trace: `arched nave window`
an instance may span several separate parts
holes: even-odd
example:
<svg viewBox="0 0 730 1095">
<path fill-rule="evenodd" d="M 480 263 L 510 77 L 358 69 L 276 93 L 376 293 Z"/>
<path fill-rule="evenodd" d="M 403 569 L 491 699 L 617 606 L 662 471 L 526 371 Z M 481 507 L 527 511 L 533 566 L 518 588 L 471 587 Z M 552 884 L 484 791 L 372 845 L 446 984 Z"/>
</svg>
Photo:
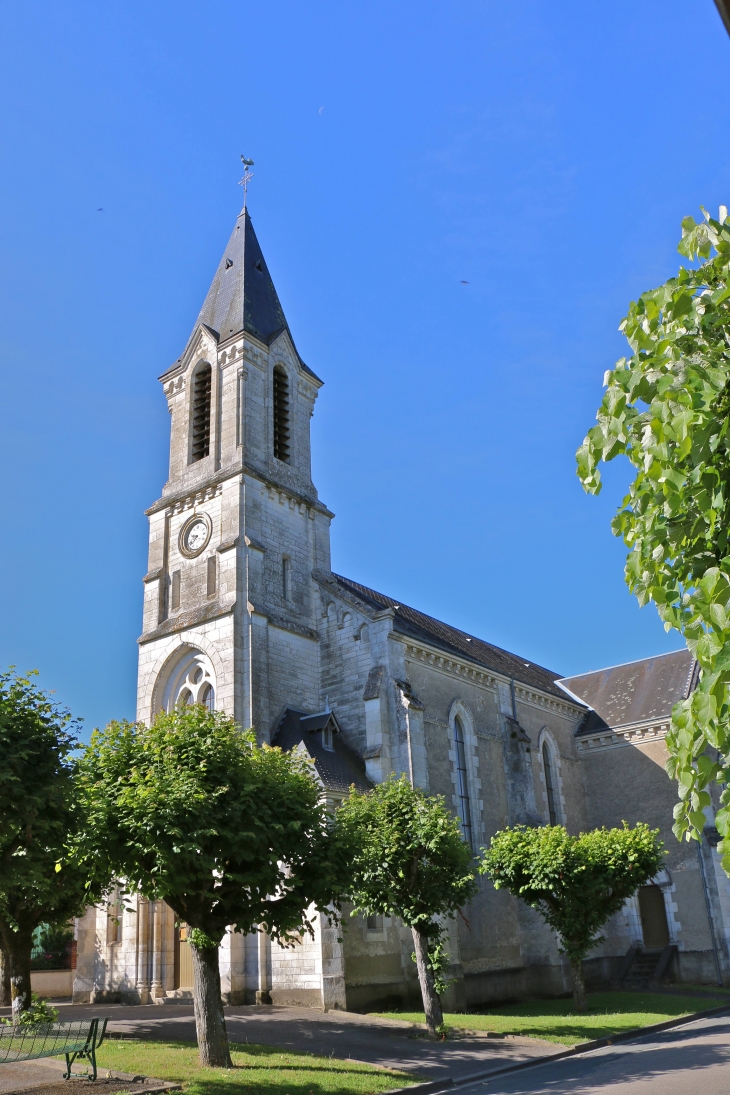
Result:
<svg viewBox="0 0 730 1095">
<path fill-rule="evenodd" d="M 464 840 L 473 847 L 473 839 L 468 777 L 464 729 L 461 717 L 457 714 L 454 718 L 453 725 L 453 735 L 457 784 L 458 813 Z"/>
<path fill-rule="evenodd" d="M 541 764 L 541 777 L 548 824 L 557 825 L 564 823 L 564 804 L 560 772 L 559 754 L 555 742 L 544 727 L 540 734 L 539 745 L 539 753 Z"/>
<path fill-rule="evenodd" d="M 542 748 L 543 763 L 545 778 L 546 791 L 548 806 L 549 823 L 553 826 L 557 824 L 557 814 L 555 798 L 554 780 L 549 749 L 547 744 L 544 740 Z"/>
</svg>

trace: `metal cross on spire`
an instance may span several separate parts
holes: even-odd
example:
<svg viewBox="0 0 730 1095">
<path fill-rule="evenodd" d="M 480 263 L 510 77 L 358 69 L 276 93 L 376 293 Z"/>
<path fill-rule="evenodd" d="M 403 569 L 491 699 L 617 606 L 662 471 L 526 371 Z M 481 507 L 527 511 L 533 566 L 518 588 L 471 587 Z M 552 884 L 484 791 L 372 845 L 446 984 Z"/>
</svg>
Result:
<svg viewBox="0 0 730 1095">
<path fill-rule="evenodd" d="M 248 169 L 254 165 L 254 161 L 241 155 L 241 160 L 244 166 L 244 174 L 239 183 L 243 188 L 244 197 L 243 212 L 246 210 L 247 190 L 248 184 L 253 177 L 253 173 Z"/>
</svg>

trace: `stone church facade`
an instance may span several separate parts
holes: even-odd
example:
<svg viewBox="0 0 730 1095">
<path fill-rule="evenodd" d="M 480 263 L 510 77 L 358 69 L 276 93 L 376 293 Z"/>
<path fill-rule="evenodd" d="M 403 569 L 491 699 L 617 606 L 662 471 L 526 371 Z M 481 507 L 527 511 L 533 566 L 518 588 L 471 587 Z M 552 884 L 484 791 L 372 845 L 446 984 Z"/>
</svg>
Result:
<svg viewBox="0 0 730 1095">
<path fill-rule="evenodd" d="M 321 381 L 299 356 L 247 211 L 238 219 L 184 353 L 160 378 L 171 416 L 170 470 L 160 498 L 147 511 L 150 533 L 139 656 L 137 718 L 144 723 L 179 703 L 198 702 L 230 713 L 242 727 L 253 726 L 260 740 L 309 750 L 327 798 L 336 806 L 352 784 L 365 788 L 398 772 L 450 804 L 475 852 L 505 825 L 563 823 L 572 831 L 645 819 L 660 828 L 670 854 L 661 876 L 614 918 L 587 966 L 588 983 L 603 984 L 625 973 L 637 948 L 662 957 L 665 971 L 681 980 L 730 979 L 730 890 L 714 849 L 711 815 L 703 846 L 679 845 L 670 834 L 675 790 L 663 769 L 670 706 L 696 684 L 693 660 L 684 651 L 568 680 L 331 571 L 329 531 L 333 515 L 319 498 L 311 477 L 310 423 Z M 285 950 L 262 934 L 226 936 L 220 951 L 223 992 L 228 1003 L 267 1002 L 353 1009 L 418 998 L 410 935 L 397 921 L 373 917 L 350 919 L 343 936 L 318 919 L 315 937 Z M 185 933 L 165 903 L 126 898 L 124 909 L 112 894 L 108 907 L 89 909 L 77 923 L 77 963 L 73 999 L 166 1003 L 190 998 L 191 967 Z M 447 1005 L 464 1007 L 526 994 L 567 992 L 570 977 L 553 936 L 538 915 L 482 878 L 477 897 L 449 927 L 452 984 Z"/>
</svg>

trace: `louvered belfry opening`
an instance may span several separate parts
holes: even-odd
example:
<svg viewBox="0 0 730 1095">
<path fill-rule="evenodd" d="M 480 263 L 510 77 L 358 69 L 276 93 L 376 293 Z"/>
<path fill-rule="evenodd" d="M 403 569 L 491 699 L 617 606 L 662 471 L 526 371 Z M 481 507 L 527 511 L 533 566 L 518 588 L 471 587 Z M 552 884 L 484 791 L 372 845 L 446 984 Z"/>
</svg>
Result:
<svg viewBox="0 0 730 1095">
<path fill-rule="evenodd" d="M 209 455 L 210 441 L 212 370 L 210 364 L 205 364 L 197 370 L 194 381 L 192 417 L 192 463 Z"/>
<path fill-rule="evenodd" d="M 289 387 L 287 374 L 281 366 L 275 366 L 273 373 L 273 445 L 274 457 L 289 464 L 290 456 L 290 427 L 289 404 Z"/>
</svg>

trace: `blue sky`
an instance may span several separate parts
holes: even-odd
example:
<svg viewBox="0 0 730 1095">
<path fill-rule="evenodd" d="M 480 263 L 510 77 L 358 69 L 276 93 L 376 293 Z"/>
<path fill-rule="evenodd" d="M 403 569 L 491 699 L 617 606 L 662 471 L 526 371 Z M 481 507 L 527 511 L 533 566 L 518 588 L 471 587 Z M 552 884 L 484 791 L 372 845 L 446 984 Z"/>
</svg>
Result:
<svg viewBox="0 0 730 1095">
<path fill-rule="evenodd" d="M 0 541 L 0 663 L 41 669 L 41 681 L 91 726 L 132 714 L 147 532 L 143 510 L 158 497 L 167 472 L 168 415 L 157 378 L 182 350 L 239 209 L 240 152 L 256 160 L 248 205 L 300 353 L 325 381 L 313 422 L 314 477 L 322 498 L 337 514 L 332 533 L 334 569 L 566 675 L 679 647 L 650 608 L 640 611 L 622 583 L 624 548 L 610 534 L 610 517 L 628 482 L 628 467 L 612 466 L 600 499 L 586 498 L 574 474 L 574 454 L 600 402 L 602 375 L 624 351 L 617 327 L 630 299 L 675 273 L 680 219 L 730 199 L 730 44 L 711 0 L 616 0 L 602 6 L 577 0 L 450 0 L 203 2 L 5 2 L 0 8 L 0 239 L 2 522 Z"/>
</svg>

